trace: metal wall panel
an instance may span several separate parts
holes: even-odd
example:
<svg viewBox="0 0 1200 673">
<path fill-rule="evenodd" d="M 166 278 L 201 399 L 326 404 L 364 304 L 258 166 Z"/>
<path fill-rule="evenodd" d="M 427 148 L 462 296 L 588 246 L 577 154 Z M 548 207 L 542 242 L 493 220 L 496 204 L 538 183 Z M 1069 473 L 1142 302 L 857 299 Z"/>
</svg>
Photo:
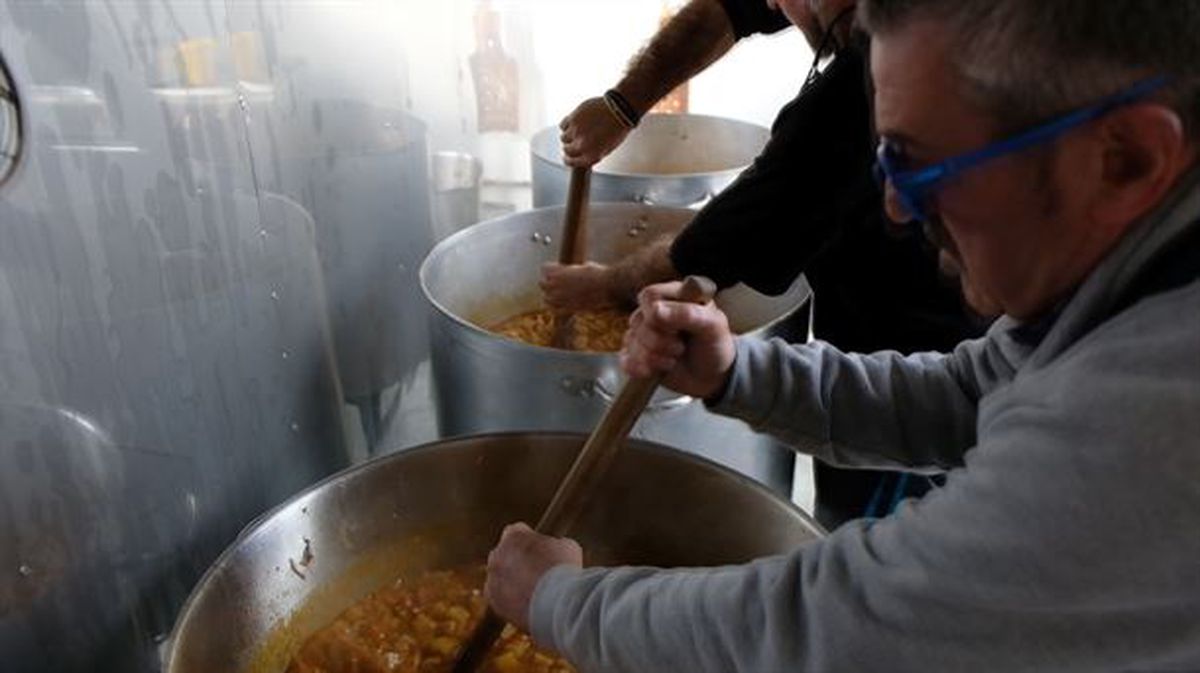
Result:
<svg viewBox="0 0 1200 673">
<path fill-rule="evenodd" d="M 0 3 L 0 47 L 25 114 L 25 148 L 15 173 L 0 189 L 0 658 L 6 670 L 157 671 L 157 645 L 198 576 L 249 520 L 304 486 L 363 456 L 363 431 L 348 403 L 365 398 L 381 416 L 382 393 L 412 373 L 427 349 L 422 303 L 407 279 L 430 244 L 424 126 L 400 109 L 400 85 L 380 96 L 379 80 L 356 90 L 337 84 L 355 76 L 343 54 L 363 46 L 351 35 L 321 31 L 352 5 L 365 17 L 377 3 L 128 2 L 11 2 Z M 379 69 L 395 68 L 394 52 L 363 55 Z"/>
</svg>

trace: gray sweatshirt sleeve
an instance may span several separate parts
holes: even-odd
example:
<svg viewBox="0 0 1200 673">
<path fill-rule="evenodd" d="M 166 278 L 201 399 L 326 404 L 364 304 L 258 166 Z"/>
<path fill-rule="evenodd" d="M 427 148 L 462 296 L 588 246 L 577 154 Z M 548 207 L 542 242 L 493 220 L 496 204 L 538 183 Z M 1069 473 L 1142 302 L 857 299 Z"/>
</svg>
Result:
<svg viewBox="0 0 1200 673">
<path fill-rule="evenodd" d="M 1200 610 L 1200 443 L 1200 365 L 1193 328 L 1168 334 L 1130 328 L 1099 344 L 1079 348 L 1037 376 L 1022 376 L 983 399 L 979 444 L 965 455 L 966 468 L 951 471 L 946 486 L 878 521 L 850 523 L 824 539 L 748 565 L 707 570 L 555 569 L 538 584 L 529 616 L 535 639 L 564 653 L 586 672 L 907 672 L 1142 671 L 1198 670 L 1200 653 L 1194 625 Z M 911 434 L 912 420 L 884 414 L 886 421 Z M 863 374 L 864 380 L 896 386 L 895 378 Z M 857 432 L 833 422 L 833 435 Z M 1178 310 L 1161 318 L 1179 322 Z M 838 397 L 834 390 L 811 395 Z M 751 350 L 759 356 L 777 348 Z"/>
<path fill-rule="evenodd" d="M 845 354 L 825 342 L 791 346 L 779 340 L 765 341 L 739 337 L 735 367 L 724 395 L 711 410 L 743 419 L 757 430 L 770 433 L 833 464 L 857 467 L 891 467 L 944 469 L 961 464 L 961 453 L 975 442 L 975 408 L 981 392 L 995 377 L 994 368 L 1006 364 L 999 344 L 983 339 L 962 344 L 953 354 L 919 354 L 906 357 L 892 351 L 867 355 Z"/>
</svg>

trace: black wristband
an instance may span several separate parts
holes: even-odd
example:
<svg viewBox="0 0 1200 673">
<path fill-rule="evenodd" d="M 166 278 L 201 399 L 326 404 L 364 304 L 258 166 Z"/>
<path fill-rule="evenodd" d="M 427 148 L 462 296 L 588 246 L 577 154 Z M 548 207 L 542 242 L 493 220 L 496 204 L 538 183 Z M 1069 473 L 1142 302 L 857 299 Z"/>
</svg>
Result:
<svg viewBox="0 0 1200 673">
<path fill-rule="evenodd" d="M 606 107 L 619 124 L 623 127 L 630 130 L 637 126 L 632 120 L 628 119 L 625 113 L 614 103 L 610 97 L 604 96 L 602 99 Z"/>
<path fill-rule="evenodd" d="M 640 121 L 642 116 L 618 90 L 614 89 L 610 89 L 604 93 L 604 97 L 620 114 L 628 122 L 630 127 L 636 127 Z"/>
</svg>

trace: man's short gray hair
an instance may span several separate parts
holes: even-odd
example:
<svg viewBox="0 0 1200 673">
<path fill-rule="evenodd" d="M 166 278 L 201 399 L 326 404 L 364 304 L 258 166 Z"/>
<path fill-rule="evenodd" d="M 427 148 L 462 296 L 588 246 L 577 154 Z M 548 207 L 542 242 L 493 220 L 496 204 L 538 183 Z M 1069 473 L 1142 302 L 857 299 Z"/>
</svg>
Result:
<svg viewBox="0 0 1200 673">
<path fill-rule="evenodd" d="M 942 20 L 953 33 L 951 43 L 958 68 L 975 100 L 1009 130 L 1021 128 L 1116 92 L 1140 80 L 1159 75 L 1171 77 L 1167 97 L 1194 139 L 1200 122 L 1200 0 L 933 0 L 860 0 L 860 22 L 870 34 L 885 34 L 918 19 Z"/>
</svg>

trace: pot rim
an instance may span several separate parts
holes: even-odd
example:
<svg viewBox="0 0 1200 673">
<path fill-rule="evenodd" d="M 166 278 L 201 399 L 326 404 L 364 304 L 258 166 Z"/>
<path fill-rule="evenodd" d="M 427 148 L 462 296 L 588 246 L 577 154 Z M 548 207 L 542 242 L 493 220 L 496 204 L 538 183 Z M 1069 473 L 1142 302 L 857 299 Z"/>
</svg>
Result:
<svg viewBox="0 0 1200 673">
<path fill-rule="evenodd" d="M 460 230 L 441 240 L 427 253 L 418 270 L 418 279 L 422 293 L 428 303 L 440 314 L 460 326 L 465 327 L 473 334 L 487 338 L 505 348 L 524 353 L 550 353 L 586 359 L 597 364 L 615 361 L 616 353 L 608 352 L 570 351 L 542 346 L 537 346 L 498 335 L 472 322 L 452 311 L 434 298 L 428 283 L 429 267 L 433 261 L 458 244 L 459 240 L 468 236 L 478 227 L 499 227 L 512 218 L 550 211 L 564 212 L 566 205 L 558 204 L 519 211 L 476 223 Z M 589 210 L 598 209 L 639 212 L 647 211 L 672 213 L 691 218 L 695 216 L 695 211 L 685 207 L 642 203 L 626 201 L 606 201 L 589 204 Z M 808 292 L 792 306 L 765 323 L 755 325 L 738 335 L 763 334 L 786 320 L 797 311 L 802 309 L 812 295 L 805 274 L 801 273 L 793 281 L 792 285 L 784 294 L 794 293 L 803 284 Z M 718 293 L 718 301 L 725 292 L 744 284 L 739 284 Z M 744 286 L 749 292 L 762 295 L 752 288 Z"/>
<path fill-rule="evenodd" d="M 749 162 L 721 170 L 677 173 L 628 172 L 593 168 L 593 173 L 602 176 L 653 180 L 690 179 L 703 179 L 738 175 L 753 163 L 753 159 Z M 533 158 L 557 168 L 567 169 L 560 153 L 550 156 L 541 146 L 551 144 L 557 149 L 561 146 L 556 143 L 548 143 L 543 139 L 547 136 L 555 137 L 559 130 L 557 126 L 548 126 L 535 133 L 530 140 L 530 151 Z M 681 114 L 659 113 L 647 114 L 643 119 L 663 117 L 698 119 L 710 119 L 725 123 L 748 127 L 764 131 L 768 140 L 770 136 L 769 129 L 754 123 L 722 116 L 690 113 Z"/>
<path fill-rule="evenodd" d="M 458 245 L 459 241 L 473 234 L 477 227 L 501 227 L 512 217 L 551 211 L 563 212 L 566 208 L 562 204 L 524 210 L 483 221 L 457 231 L 436 244 L 424 258 L 418 270 L 418 279 L 425 300 L 441 314 L 460 326 L 466 327 L 474 333 L 491 339 L 519 352 L 547 352 L 591 359 L 597 362 L 615 360 L 616 352 L 575 351 L 535 345 L 502 336 L 473 323 L 445 306 L 433 296 L 428 279 L 430 266 L 447 251 Z M 589 205 L 589 211 L 601 208 L 608 210 L 627 210 L 638 211 L 649 209 L 660 212 L 673 211 L 677 214 L 694 215 L 694 211 L 682 207 L 641 204 L 633 202 L 597 202 Z"/>
</svg>

